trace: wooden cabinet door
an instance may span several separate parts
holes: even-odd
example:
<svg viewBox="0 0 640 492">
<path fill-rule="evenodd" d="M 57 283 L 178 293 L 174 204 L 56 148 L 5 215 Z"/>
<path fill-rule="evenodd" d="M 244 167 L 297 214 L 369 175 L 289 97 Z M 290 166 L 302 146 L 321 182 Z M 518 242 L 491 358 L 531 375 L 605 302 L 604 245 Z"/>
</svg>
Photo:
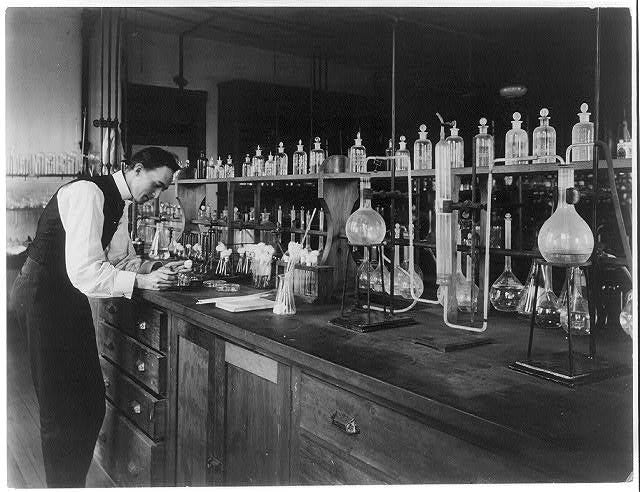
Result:
<svg viewBox="0 0 640 492">
<path fill-rule="evenodd" d="M 225 484 L 230 485 L 273 485 L 289 483 L 289 445 L 291 404 L 290 391 L 290 367 L 262 355 L 225 341 L 224 366 L 224 373 L 215 376 L 226 381 L 225 406 Z"/>
<path fill-rule="evenodd" d="M 223 428 L 220 419 L 224 415 L 217 411 L 223 401 L 224 381 L 216 376 L 217 372 L 223 373 L 223 365 L 224 343 L 213 335 L 177 317 L 172 317 L 170 358 L 171 362 L 171 381 L 169 391 L 171 432 L 170 441 L 171 450 L 175 455 L 175 459 L 169 458 L 169 468 L 175 463 L 175 481 L 177 486 L 197 486 L 222 484 L 224 480 L 223 449 Z"/>
</svg>

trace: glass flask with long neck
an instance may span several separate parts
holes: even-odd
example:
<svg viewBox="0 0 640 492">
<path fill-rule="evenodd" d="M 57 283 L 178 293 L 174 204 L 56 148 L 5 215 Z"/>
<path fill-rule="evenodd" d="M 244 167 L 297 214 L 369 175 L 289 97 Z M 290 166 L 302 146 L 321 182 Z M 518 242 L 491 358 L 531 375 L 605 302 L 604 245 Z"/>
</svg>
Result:
<svg viewBox="0 0 640 492">
<path fill-rule="evenodd" d="M 323 162 L 325 158 L 325 151 L 321 148 L 321 144 L 320 137 L 315 137 L 314 142 L 314 148 L 310 150 L 309 163 L 309 173 L 314 174 L 319 172 L 320 166 Z"/>
<path fill-rule="evenodd" d="M 386 232 L 386 228 L 384 220 L 380 214 L 371 208 L 371 197 L 370 180 L 369 176 L 363 176 L 360 180 L 360 191 L 362 198 L 362 203 L 361 207 L 350 215 L 346 222 L 345 229 L 348 241 L 352 245 L 358 245 L 367 246 L 380 244 L 384 238 Z"/>
<path fill-rule="evenodd" d="M 569 274 L 569 306 L 571 314 L 570 318 L 572 335 L 590 335 L 590 319 L 589 306 L 587 298 L 586 283 L 582 270 L 578 267 L 571 267 L 567 273 Z M 558 300 L 558 307 L 560 315 L 560 324 L 564 331 L 568 331 L 567 288 L 567 283 L 565 282 Z"/>
<path fill-rule="evenodd" d="M 574 125 L 572 129 L 572 144 L 579 144 L 594 143 L 594 123 L 590 121 L 590 114 L 592 113 L 587 112 L 589 106 L 585 103 L 582 103 L 580 113 L 578 113 L 579 118 L 579 122 Z M 584 145 L 572 149 L 571 162 L 590 161 L 593 159 L 593 145 Z"/>
<path fill-rule="evenodd" d="M 405 246 L 404 251 L 404 258 L 400 265 L 401 268 L 406 271 L 409 275 L 413 275 L 414 291 L 417 297 L 421 296 L 424 290 L 424 276 L 414 257 L 414 262 L 413 269 L 411 269 L 410 260 L 409 256 L 410 252 L 409 246 Z M 408 299 L 412 299 L 411 290 L 410 279 L 406 286 L 404 286 L 405 296 Z M 412 224 L 409 229 L 408 234 L 414 235 L 414 228 Z"/>
<path fill-rule="evenodd" d="M 284 147 L 283 142 L 279 142 L 278 151 L 275 159 L 276 161 L 276 175 L 289 175 L 288 162 L 288 157 L 285 151 Z"/>
<path fill-rule="evenodd" d="M 256 154 L 252 157 L 252 166 L 253 176 L 263 176 L 265 169 L 265 160 L 263 155 L 262 157 L 262 150 L 260 146 L 257 146 L 256 150 Z"/>
<path fill-rule="evenodd" d="M 496 310 L 506 312 L 516 312 L 518 304 L 523 293 L 524 287 L 517 277 L 513 273 L 511 267 L 511 258 L 508 254 L 505 258 L 504 271 L 492 285 L 489 292 L 489 298 L 491 303 Z M 511 214 L 507 213 L 505 216 L 505 223 L 504 227 L 505 233 L 505 250 L 511 250 Z"/>
<path fill-rule="evenodd" d="M 548 116 L 549 112 L 547 108 L 542 108 L 540 111 L 540 125 L 534 129 L 532 137 L 533 141 L 533 155 L 538 157 L 540 157 L 533 162 L 538 163 L 552 163 L 556 161 L 555 157 L 547 157 L 556 155 L 556 131 L 549 123 L 550 117 Z"/>
<path fill-rule="evenodd" d="M 488 133 L 487 119 L 483 117 L 479 121 L 480 125 L 478 126 L 479 132 L 473 139 L 473 161 L 477 167 L 488 167 L 494 160 L 494 137 Z"/>
<path fill-rule="evenodd" d="M 362 141 L 360 133 L 358 131 L 355 141 L 354 145 L 350 147 L 348 155 L 350 172 L 358 173 L 362 172 L 366 172 L 365 163 L 366 165 L 366 148 L 362 145 Z"/>
<path fill-rule="evenodd" d="M 526 164 L 527 160 L 517 160 L 516 157 L 521 157 L 528 156 L 529 151 L 528 136 L 526 131 L 521 128 L 522 123 L 521 119 L 521 115 L 518 111 L 513 113 L 512 128 L 505 134 L 505 151 L 506 165 Z"/>
<path fill-rule="evenodd" d="M 460 168 L 464 167 L 464 141 L 458 134 L 459 130 L 456 126 L 457 122 L 454 120 L 452 123 L 451 134 L 446 140 L 449 156 L 451 163 L 451 168 Z"/>
<path fill-rule="evenodd" d="M 406 139 L 405 135 L 400 137 L 399 147 L 395 154 L 397 158 L 395 161 L 396 170 L 405 171 L 409 169 L 411 165 L 410 151 L 406 147 Z"/>
<path fill-rule="evenodd" d="M 564 197 L 560 197 L 556 210 L 544 223 L 539 231 L 537 243 L 541 254 L 545 260 L 554 263 L 561 263 L 567 265 L 576 265 L 586 262 L 591 255 L 594 245 L 594 239 L 593 234 L 589 226 L 576 211 L 574 205 L 578 200 L 579 194 L 573 187 L 565 190 Z"/>
<path fill-rule="evenodd" d="M 560 327 L 560 314 L 558 306 L 558 300 L 552 289 L 551 273 L 551 267 L 546 265 L 541 268 L 543 280 L 544 288 L 542 292 L 538 291 L 538 297 L 536 301 L 536 326 L 540 328 L 549 329 L 555 329 Z"/>
<path fill-rule="evenodd" d="M 419 138 L 414 143 L 414 151 L 413 158 L 414 156 L 413 169 L 433 169 L 432 150 L 432 143 L 427 137 L 426 125 L 422 124 L 419 128 Z"/>
<path fill-rule="evenodd" d="M 297 150 L 294 152 L 292 162 L 293 160 L 293 175 L 301 175 L 308 174 L 307 158 L 307 154 L 304 150 L 303 145 L 300 139 L 297 145 Z"/>
</svg>

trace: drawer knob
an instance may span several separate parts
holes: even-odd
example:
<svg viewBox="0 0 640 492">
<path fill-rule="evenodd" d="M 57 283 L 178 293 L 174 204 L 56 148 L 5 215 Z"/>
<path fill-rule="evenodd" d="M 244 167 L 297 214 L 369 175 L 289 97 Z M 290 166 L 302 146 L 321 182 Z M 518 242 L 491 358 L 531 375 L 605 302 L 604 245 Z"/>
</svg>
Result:
<svg viewBox="0 0 640 492">
<path fill-rule="evenodd" d="M 105 309 L 108 313 L 113 314 L 114 314 L 117 312 L 117 308 L 114 304 L 110 303 L 106 305 Z"/>
<path fill-rule="evenodd" d="M 358 434 L 360 430 L 354 417 L 339 411 L 335 411 L 332 416 L 332 424 L 334 425 L 347 434 L 352 435 Z"/>
<path fill-rule="evenodd" d="M 144 372 L 145 370 L 145 363 L 141 361 L 139 361 L 136 363 L 137 369 L 139 372 Z"/>
<path fill-rule="evenodd" d="M 127 466 L 127 470 L 129 474 L 133 476 L 137 476 L 138 475 L 140 471 L 138 466 L 134 463 L 133 462 L 129 462 Z"/>
<path fill-rule="evenodd" d="M 141 412 L 141 407 L 140 403 L 134 400 L 130 404 L 132 411 L 136 414 L 140 414 Z"/>
<path fill-rule="evenodd" d="M 142 321 L 138 323 L 138 329 L 143 331 L 146 330 L 146 322 L 144 321 Z"/>
<path fill-rule="evenodd" d="M 106 388 L 110 387 L 111 384 L 109 379 L 108 378 L 104 378 L 104 382 L 105 388 Z"/>
<path fill-rule="evenodd" d="M 222 465 L 222 462 L 214 457 L 212 456 L 207 457 L 207 461 L 206 465 L 208 469 L 212 469 L 215 471 L 219 471 Z"/>
</svg>

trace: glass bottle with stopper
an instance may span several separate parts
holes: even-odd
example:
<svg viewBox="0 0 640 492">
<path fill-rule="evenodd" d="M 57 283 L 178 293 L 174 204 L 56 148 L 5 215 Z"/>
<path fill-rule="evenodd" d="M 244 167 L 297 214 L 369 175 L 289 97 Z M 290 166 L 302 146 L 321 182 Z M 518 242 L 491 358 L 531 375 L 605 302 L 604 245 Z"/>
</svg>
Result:
<svg viewBox="0 0 640 492">
<path fill-rule="evenodd" d="M 552 263 L 560 263 L 566 265 L 578 265 L 587 261 L 591 255 L 594 245 L 593 233 L 588 225 L 577 212 L 574 205 L 579 200 L 579 193 L 573 188 L 569 188 L 565 190 L 565 196 L 560 198 L 555 212 L 545 222 L 540 229 L 537 242 L 540 252 L 545 260 Z"/>
<path fill-rule="evenodd" d="M 242 176 L 246 177 L 254 175 L 253 174 L 253 172 L 251 159 L 249 154 L 246 154 L 244 162 L 242 168 Z"/>
<path fill-rule="evenodd" d="M 582 112 L 578 113 L 579 118 L 579 122 L 574 125 L 572 129 L 572 144 L 594 144 L 594 123 L 590 121 L 590 114 L 592 113 L 587 112 L 589 106 L 585 103 L 582 103 L 580 108 Z M 593 157 L 593 145 L 582 145 L 572 149 L 571 162 L 588 161 L 592 161 Z"/>
<path fill-rule="evenodd" d="M 489 298 L 491 303 L 496 310 L 506 312 L 516 312 L 524 287 L 512 271 L 511 266 L 511 257 L 507 255 L 505 259 L 504 271 L 492 285 L 489 292 Z M 511 250 L 511 213 L 505 214 L 505 223 L 504 227 L 505 233 L 505 250 Z"/>
<path fill-rule="evenodd" d="M 546 157 L 548 156 L 556 156 L 556 132 L 554 128 L 549 125 L 549 112 L 547 108 L 542 108 L 540 111 L 540 125 L 534 129 L 532 138 L 533 140 L 533 155 L 539 157 L 533 162 L 538 163 L 552 163 L 556 161 L 555 157 Z"/>
<path fill-rule="evenodd" d="M 384 220 L 380 214 L 371 208 L 371 197 L 370 180 L 369 176 L 363 176 L 360 180 L 360 192 L 363 199 L 361 207 L 350 215 L 345 226 L 345 230 L 348 240 L 351 245 L 355 245 L 368 246 L 380 244 L 384 238 L 386 231 L 386 226 Z"/>
<path fill-rule="evenodd" d="M 267 160 L 264 165 L 264 175 L 267 176 L 275 176 L 276 174 L 276 163 L 273 156 L 271 152 L 270 151 Z"/>
<path fill-rule="evenodd" d="M 235 177 L 235 168 L 233 162 L 232 156 L 229 154 L 227 158 L 226 164 L 225 167 L 225 177 Z"/>
<path fill-rule="evenodd" d="M 454 120 L 452 123 L 451 134 L 446 140 L 447 145 L 452 168 L 460 168 L 464 167 L 464 141 L 458 134 L 459 130 L 456 125 L 458 123 Z"/>
<path fill-rule="evenodd" d="M 528 136 L 527 132 L 521 128 L 522 123 L 521 119 L 521 115 L 518 111 L 513 113 L 512 128 L 505 134 L 505 151 L 506 165 L 526 164 L 527 160 L 518 160 L 517 157 L 524 157 L 528 156 L 529 151 Z"/>
<path fill-rule="evenodd" d="M 422 124 L 419 128 L 419 138 L 414 143 L 414 169 L 433 169 L 432 150 L 432 143 L 427 137 L 426 125 Z"/>
<path fill-rule="evenodd" d="M 358 131 L 355 141 L 354 145 L 350 147 L 348 156 L 349 160 L 349 164 L 350 172 L 358 173 L 362 172 L 366 172 L 365 164 L 366 162 L 366 148 L 362 144 L 362 140 L 359 132 Z"/>
<path fill-rule="evenodd" d="M 395 162 L 396 170 L 400 170 L 405 171 L 409 169 L 411 165 L 410 152 L 406 147 L 406 139 L 405 135 L 400 137 L 399 147 L 395 154 L 397 158 Z"/>
<path fill-rule="evenodd" d="M 569 288 L 569 306 L 571 314 L 571 335 L 590 335 L 590 316 L 586 290 L 586 282 L 581 268 L 577 267 L 572 267 L 566 271 L 569 276 L 568 282 Z M 558 306 L 561 326 L 566 333 L 568 330 L 567 289 L 567 284 L 565 281 L 558 302 Z"/>
<path fill-rule="evenodd" d="M 303 145 L 300 139 L 297 145 L 297 149 L 293 155 L 293 175 L 303 175 L 308 174 L 307 159 L 307 154 L 304 150 Z"/>
<path fill-rule="evenodd" d="M 219 178 L 223 178 L 225 177 L 224 168 L 222 164 L 222 160 L 219 155 L 218 157 L 214 168 L 214 178 L 219 179 Z"/>
<path fill-rule="evenodd" d="M 309 163 L 309 173 L 314 174 L 319 172 L 320 166 L 323 162 L 325 158 L 325 151 L 321 148 L 321 144 L 320 137 L 315 137 L 314 142 L 314 148 L 310 150 Z"/>
<path fill-rule="evenodd" d="M 275 160 L 276 160 L 276 175 L 288 175 L 288 157 L 285 151 L 284 147 L 283 142 L 280 142 L 277 150 L 278 150 Z"/>
<path fill-rule="evenodd" d="M 209 179 L 214 179 L 216 178 L 215 161 L 212 156 L 211 156 L 208 161 L 207 166 L 207 173 L 206 178 Z"/>
<path fill-rule="evenodd" d="M 256 154 L 252 157 L 252 166 L 253 176 L 264 176 L 265 160 L 263 155 L 262 157 L 262 151 L 260 146 L 257 146 L 256 150 Z"/>
<path fill-rule="evenodd" d="M 479 133 L 473 138 L 473 159 L 476 167 L 488 167 L 493 163 L 494 157 L 494 137 L 488 133 L 487 119 L 483 117 L 479 121 Z"/>
</svg>

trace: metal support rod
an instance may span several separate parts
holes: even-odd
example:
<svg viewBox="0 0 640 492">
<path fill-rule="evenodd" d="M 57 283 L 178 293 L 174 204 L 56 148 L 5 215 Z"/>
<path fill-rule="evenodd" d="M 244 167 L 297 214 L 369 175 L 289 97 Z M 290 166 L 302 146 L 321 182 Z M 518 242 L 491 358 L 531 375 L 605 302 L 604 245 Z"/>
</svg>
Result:
<svg viewBox="0 0 640 492">
<path fill-rule="evenodd" d="M 534 281 L 534 291 L 532 313 L 530 323 L 530 328 L 528 346 L 527 356 L 527 360 L 531 360 L 532 345 L 533 339 L 533 333 L 535 325 L 538 291 L 538 278 L 540 269 L 540 265 L 538 261 L 534 260 L 535 264 L 534 269 L 534 273 L 533 277 Z"/>
<path fill-rule="evenodd" d="M 397 20 L 394 20 L 392 31 L 392 92 L 391 96 L 392 100 L 391 109 L 392 146 L 392 154 L 395 154 L 395 113 L 396 109 L 395 90 L 395 81 L 396 71 L 395 67 L 396 57 L 396 32 Z M 394 315 L 394 297 L 395 259 L 395 255 L 391 255 L 390 270 L 390 314 Z M 395 161 L 392 161 L 390 187 L 391 192 L 395 191 Z M 391 224 L 395 223 L 395 201 L 391 199 L 390 210 L 390 214 Z M 393 240 L 391 244 L 395 244 Z"/>
<path fill-rule="evenodd" d="M 100 122 L 102 123 L 104 116 L 104 26 L 105 28 L 104 10 L 102 7 L 100 10 L 101 32 L 101 47 L 100 54 L 101 52 L 100 71 Z M 102 124 L 100 124 L 100 162 L 101 166 L 100 171 L 102 170 L 102 165 L 104 164 L 102 161 L 103 152 L 102 151 L 102 144 L 104 136 L 104 130 Z"/>
<path fill-rule="evenodd" d="M 120 46 L 121 24 L 121 12 L 119 7 L 117 11 L 116 26 L 116 35 L 115 56 L 116 58 L 115 63 L 114 86 L 115 84 L 114 103 L 114 119 L 117 124 L 118 120 L 119 110 L 118 104 L 119 100 L 119 91 L 120 87 L 119 80 L 120 58 Z"/>
<path fill-rule="evenodd" d="M 567 332 L 568 346 L 569 368 L 569 375 L 574 376 L 573 359 L 572 345 L 571 324 L 571 286 L 575 291 L 575 280 L 573 270 L 573 268 L 569 267 L 566 270 L 565 281 L 566 283 L 565 288 L 567 295 Z"/>
</svg>

